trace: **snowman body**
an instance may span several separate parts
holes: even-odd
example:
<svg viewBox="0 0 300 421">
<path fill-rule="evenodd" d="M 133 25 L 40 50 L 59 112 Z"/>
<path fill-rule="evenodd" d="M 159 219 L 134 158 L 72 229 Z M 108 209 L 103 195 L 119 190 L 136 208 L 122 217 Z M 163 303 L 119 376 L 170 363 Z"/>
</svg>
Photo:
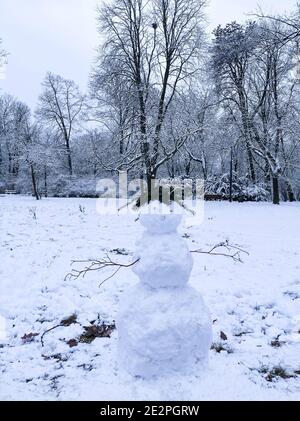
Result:
<svg viewBox="0 0 300 421">
<path fill-rule="evenodd" d="M 162 215 L 156 214 L 142 214 L 139 221 L 147 229 L 137 244 L 136 258 L 139 260 L 134 269 L 140 280 L 139 284 L 131 288 L 122 296 L 118 315 L 117 324 L 119 335 L 119 357 L 121 365 L 132 375 L 147 378 L 177 373 L 190 374 L 195 370 L 196 366 L 204 367 L 207 362 L 212 335 L 212 324 L 210 314 L 200 294 L 188 284 L 193 264 L 191 255 L 185 242 L 176 231 L 182 216 L 177 214 Z"/>
</svg>

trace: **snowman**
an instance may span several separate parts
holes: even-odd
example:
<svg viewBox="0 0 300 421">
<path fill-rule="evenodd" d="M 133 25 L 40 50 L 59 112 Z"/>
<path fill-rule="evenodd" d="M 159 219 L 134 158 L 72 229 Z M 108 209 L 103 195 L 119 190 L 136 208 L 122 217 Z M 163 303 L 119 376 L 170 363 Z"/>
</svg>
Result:
<svg viewBox="0 0 300 421">
<path fill-rule="evenodd" d="M 145 228 L 142 238 L 137 242 L 136 259 L 140 259 L 133 269 L 140 281 L 136 286 L 132 287 L 122 296 L 117 321 L 117 326 L 119 334 L 119 357 L 120 363 L 131 375 L 146 378 L 175 374 L 192 374 L 197 367 L 197 372 L 206 366 L 212 338 L 212 324 L 210 314 L 200 294 L 188 284 L 189 279 L 193 265 L 192 257 L 184 240 L 178 233 L 177 229 L 183 217 L 182 212 L 170 211 L 170 207 L 154 201 L 145 208 L 140 215 L 140 222 Z"/>
</svg>

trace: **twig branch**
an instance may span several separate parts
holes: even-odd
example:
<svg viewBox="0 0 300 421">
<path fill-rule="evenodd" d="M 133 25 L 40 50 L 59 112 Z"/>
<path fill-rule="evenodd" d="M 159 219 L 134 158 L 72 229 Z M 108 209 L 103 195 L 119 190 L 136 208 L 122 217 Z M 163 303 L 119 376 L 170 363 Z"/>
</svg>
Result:
<svg viewBox="0 0 300 421">
<path fill-rule="evenodd" d="M 249 256 L 248 252 L 236 246 L 232 245 L 227 241 L 218 244 L 214 246 L 211 250 L 207 251 L 204 251 L 200 249 L 190 251 L 192 252 L 190 253 L 198 254 L 202 254 L 214 256 L 221 256 L 233 259 L 236 262 L 243 263 L 243 261 L 241 257 L 241 254 L 245 254 Z M 219 251 L 216 251 L 221 249 L 224 248 L 229 252 L 227 253 Z"/>
<path fill-rule="evenodd" d="M 44 346 L 44 339 L 45 335 L 54 330 L 60 327 L 66 327 L 70 326 L 74 324 L 81 324 L 77 322 L 77 316 L 76 314 L 72 314 L 71 316 L 65 319 L 61 320 L 62 321 L 58 324 L 46 330 L 41 336 L 41 343 L 43 348 Z"/>
<path fill-rule="evenodd" d="M 51 328 L 47 330 L 42 334 L 40 340 L 43 348 L 44 346 L 44 339 L 45 335 L 54 330 L 62 326 L 61 324 L 57 324 L 59 325 L 54 326 Z"/>
<path fill-rule="evenodd" d="M 85 268 L 80 270 L 74 269 L 68 274 L 66 275 L 65 280 L 75 279 L 76 280 L 80 278 L 80 277 L 84 278 L 89 272 L 98 271 L 102 270 L 106 268 L 114 268 L 115 270 L 112 275 L 106 278 L 100 283 L 99 288 L 106 282 L 112 278 L 123 268 L 129 268 L 135 265 L 141 259 L 138 259 L 130 263 L 124 264 L 117 262 L 113 261 L 107 254 L 106 257 L 102 259 L 98 260 L 76 261 L 72 261 L 71 265 L 78 264 L 82 263 L 87 265 Z"/>
</svg>

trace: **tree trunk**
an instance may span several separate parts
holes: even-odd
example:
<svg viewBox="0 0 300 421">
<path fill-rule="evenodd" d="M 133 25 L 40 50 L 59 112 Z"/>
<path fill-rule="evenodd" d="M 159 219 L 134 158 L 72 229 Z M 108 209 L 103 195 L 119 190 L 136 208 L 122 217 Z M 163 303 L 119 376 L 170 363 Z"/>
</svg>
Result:
<svg viewBox="0 0 300 421">
<path fill-rule="evenodd" d="M 9 163 L 8 168 L 8 172 L 10 176 L 12 173 L 12 157 L 10 152 L 8 152 L 8 165 Z"/>
<path fill-rule="evenodd" d="M 70 150 L 69 148 L 67 151 L 68 156 L 68 160 L 69 174 L 71 176 L 73 175 L 72 162 Z"/>
<path fill-rule="evenodd" d="M 122 157 L 124 154 L 124 134 L 122 129 L 121 132 L 121 136 L 119 144 L 119 152 Z"/>
<path fill-rule="evenodd" d="M 295 194 L 294 194 L 292 186 L 289 180 L 286 180 L 286 186 L 288 198 L 289 202 L 295 202 L 296 200 Z"/>
<path fill-rule="evenodd" d="M 251 181 L 254 183 L 256 182 L 256 175 L 254 163 L 253 155 L 251 147 L 251 131 L 249 115 L 247 106 L 247 102 L 245 97 L 245 93 L 243 88 L 241 84 L 240 84 L 238 88 L 239 97 L 240 103 L 240 107 L 242 118 L 243 129 L 247 154 L 249 166 L 250 174 Z"/>
<path fill-rule="evenodd" d="M 190 157 L 189 159 L 186 163 L 185 168 L 186 177 L 189 177 L 191 172 L 191 166 L 192 160 Z"/>
<path fill-rule="evenodd" d="M 2 161 L 3 163 L 2 153 L 1 142 L 0 145 L 0 175 L 2 175 Z"/>
<path fill-rule="evenodd" d="M 66 140 L 66 146 L 68 162 L 69 175 L 72 176 L 73 174 L 72 160 L 71 156 L 70 143 L 68 138 L 64 139 Z"/>
<path fill-rule="evenodd" d="M 37 200 L 39 200 L 39 197 L 37 187 L 35 171 L 33 166 L 32 164 L 30 165 L 31 171 L 32 183 L 34 195 Z"/>
<path fill-rule="evenodd" d="M 250 147 L 251 146 L 247 144 L 247 152 L 249 165 L 250 173 L 250 177 L 252 182 L 255 183 L 256 181 L 256 174 L 255 169 L 253 156 L 252 151 Z"/>
<path fill-rule="evenodd" d="M 266 185 L 270 184 L 271 180 L 270 167 L 268 160 L 266 158 L 265 162 L 264 173 L 264 180 Z"/>
<path fill-rule="evenodd" d="M 230 161 L 230 179 L 229 194 L 229 198 L 230 204 L 232 201 L 233 185 L 233 150 L 231 146 Z"/>
<path fill-rule="evenodd" d="M 47 180 L 47 168 L 45 165 L 44 172 L 44 192 L 46 199 L 48 196 L 48 188 L 47 183 L 48 185 Z"/>
<path fill-rule="evenodd" d="M 152 189 L 154 181 L 156 178 L 156 174 L 155 174 L 152 172 L 147 172 L 146 178 L 147 186 L 147 202 L 150 203 L 152 199 L 153 201 L 152 193 Z"/>
<path fill-rule="evenodd" d="M 174 161 L 175 160 L 171 159 L 170 162 L 167 162 L 167 166 L 168 172 L 169 177 L 173 179 L 175 178 L 175 168 Z"/>
<path fill-rule="evenodd" d="M 278 205 L 280 204 L 279 185 L 279 180 L 278 176 L 273 176 L 272 180 L 273 184 L 273 204 Z"/>
</svg>

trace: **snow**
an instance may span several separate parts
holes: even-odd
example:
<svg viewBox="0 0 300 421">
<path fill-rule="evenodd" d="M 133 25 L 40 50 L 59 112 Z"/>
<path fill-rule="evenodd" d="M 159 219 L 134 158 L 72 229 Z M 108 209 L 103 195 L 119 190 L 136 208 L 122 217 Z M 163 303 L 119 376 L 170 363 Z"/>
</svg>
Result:
<svg viewBox="0 0 300 421">
<path fill-rule="evenodd" d="M 148 379 L 155 376 L 160 377 L 176 373 L 191 374 L 205 368 L 212 339 L 212 323 L 209 312 L 200 294 L 188 285 L 190 275 L 192 268 L 192 257 L 185 242 L 177 231 L 183 215 L 153 214 L 153 207 L 155 203 L 146 207 L 146 212 L 140 216 L 141 224 L 147 228 L 137 245 L 136 258 L 138 262 L 134 269 L 140 280 L 139 284 L 131 288 L 121 297 L 120 308 L 117 325 L 119 337 L 119 344 L 120 368 L 124 367 L 132 375 Z"/>
<path fill-rule="evenodd" d="M 137 242 L 134 260 L 139 260 L 133 269 L 140 279 L 141 283 L 153 288 L 180 287 L 184 287 L 188 283 L 193 264 L 192 257 L 185 240 L 180 237 L 177 232 L 177 228 L 181 221 L 183 215 L 177 214 L 170 215 L 166 214 L 142 214 L 139 219 L 141 223 L 146 229 L 142 237 Z"/>
<path fill-rule="evenodd" d="M 185 374 L 200 373 L 205 368 L 211 343 L 211 321 L 209 313 L 200 294 L 191 287 L 178 288 L 149 288 L 141 284 L 129 289 L 125 296 L 121 297 L 120 311 L 117 325 L 120 339 L 119 352 L 122 366 L 132 375 L 144 378 L 158 377 L 180 373 Z"/>
<path fill-rule="evenodd" d="M 209 366 L 205 373 L 201 372 L 188 375 L 174 374 L 151 380 L 133 378 L 118 367 L 118 334 L 115 330 L 110 338 L 97 338 L 91 343 L 80 343 L 71 349 L 66 342 L 82 334 L 83 328 L 96 320 L 111 322 L 116 319 L 122 294 L 128 294 L 131 288 L 138 288 L 138 279 L 132 270 L 125 268 L 99 288 L 99 283 L 112 272 L 91 273 L 83 279 L 65 280 L 71 261 L 102 257 L 108 254 L 116 260 L 127 263 L 133 260 L 136 242 L 144 231 L 134 216 L 105 216 L 97 214 L 95 199 L 45 199 L 36 203 L 31 197 L 0 197 L 0 316 L 4 318 L 6 337 L 0 340 L 0 399 L 5 400 L 65 400 L 69 399 L 122 400 L 296 400 L 300 399 L 299 373 L 300 369 L 300 244 L 299 227 L 300 203 L 279 206 L 263 203 L 236 203 L 210 202 L 205 205 L 205 220 L 202 225 L 191 227 L 182 225 L 179 230 L 190 249 L 207 249 L 226 239 L 248 251 L 243 264 L 235 263 L 230 259 L 195 254 L 190 284 L 204 297 L 213 319 L 213 348 L 209 354 Z M 77 324 L 58 328 L 45 335 L 43 348 L 40 339 L 42 333 L 73 313 L 77 313 Z M 21 338 L 31 333 L 39 333 L 29 342 Z M 226 335 L 227 340 L 221 339 L 221 332 Z"/>
</svg>

